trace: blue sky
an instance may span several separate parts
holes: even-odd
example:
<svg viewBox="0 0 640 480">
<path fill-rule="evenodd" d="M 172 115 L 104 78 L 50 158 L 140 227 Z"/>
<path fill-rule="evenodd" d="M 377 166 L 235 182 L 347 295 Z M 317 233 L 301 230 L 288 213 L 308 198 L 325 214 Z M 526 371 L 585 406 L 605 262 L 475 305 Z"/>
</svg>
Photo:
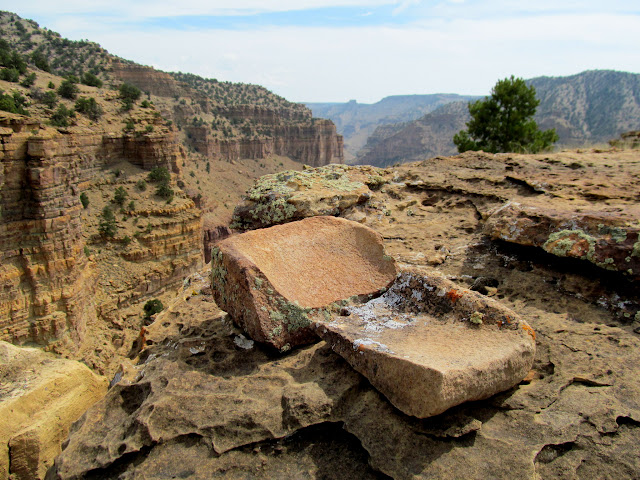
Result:
<svg viewBox="0 0 640 480">
<path fill-rule="evenodd" d="M 347 101 L 353 98 L 362 103 L 372 103 L 388 95 L 438 93 L 487 94 L 498 79 L 513 75 L 524 77 L 571 75 L 589 69 L 610 69 L 640 73 L 640 1 L 583 1 L 445 0 L 241 0 L 227 1 L 109 0 L 52 2 L 48 0 L 26 0 L 0 5 L 0 9 L 12 11 L 72 39 L 88 39 L 99 43 L 113 54 L 161 69 L 188 72 L 222 80 L 260 84 L 293 101 Z"/>
</svg>

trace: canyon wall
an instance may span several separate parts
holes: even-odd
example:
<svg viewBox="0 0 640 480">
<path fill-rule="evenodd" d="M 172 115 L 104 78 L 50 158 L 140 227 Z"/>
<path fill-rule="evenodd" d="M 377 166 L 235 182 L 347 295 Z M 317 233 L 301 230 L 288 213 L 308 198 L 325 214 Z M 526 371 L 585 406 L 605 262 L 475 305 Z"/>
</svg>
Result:
<svg viewBox="0 0 640 480">
<path fill-rule="evenodd" d="M 307 124 L 279 125 L 271 128 L 271 134 L 264 137 L 256 138 L 239 137 L 224 139 L 213 136 L 208 126 L 188 126 L 184 127 L 191 146 L 197 151 L 209 157 L 227 160 L 237 160 L 241 158 L 260 159 L 272 155 L 287 156 L 302 163 L 312 166 L 322 166 L 331 163 L 342 163 L 343 157 L 343 138 L 335 133 L 335 127 L 331 121 L 322 119 L 315 119 Z"/>
<path fill-rule="evenodd" d="M 249 103 L 229 104 L 225 101 L 217 101 L 166 73 L 148 67 L 114 61 L 111 72 L 117 80 L 134 84 L 144 91 L 163 99 L 157 105 L 163 115 L 179 125 L 183 125 L 187 136 L 186 143 L 199 152 L 212 158 L 227 160 L 236 160 L 240 158 L 262 159 L 274 154 L 286 156 L 308 165 L 320 166 L 332 163 L 344 163 L 343 137 L 337 134 L 335 125 L 329 120 L 312 118 L 312 112 L 304 106 L 283 101 L 287 105 L 257 105 Z M 218 136 L 205 118 L 205 125 L 192 125 L 192 119 L 204 117 L 225 118 L 230 124 L 237 125 L 245 122 L 251 124 L 261 135 L 248 135 Z"/>
<path fill-rule="evenodd" d="M 136 135 L 95 130 L 68 129 L 61 133 L 26 117 L 2 112 L 0 116 L 0 206 L 0 254 L 2 258 L 0 269 L 0 338 L 14 343 L 34 343 L 45 345 L 66 335 L 76 345 L 83 342 L 86 324 L 96 319 L 96 278 L 98 274 L 94 263 L 89 261 L 85 252 L 86 238 L 83 234 L 81 193 L 101 178 L 110 165 L 126 160 L 145 169 L 162 165 L 175 172 L 180 172 L 184 154 L 170 130 L 148 135 Z M 173 269 L 181 275 L 201 266 L 199 212 L 191 201 L 181 214 L 189 217 L 187 222 L 167 216 L 168 224 L 159 226 L 146 240 L 147 248 L 131 261 L 142 261 L 145 256 L 161 262 L 164 258 L 180 267 Z M 139 283 L 138 290 L 128 295 L 127 303 L 134 297 L 148 295 L 182 279 L 170 275 Z M 181 225 L 168 225 L 179 221 Z"/>
</svg>

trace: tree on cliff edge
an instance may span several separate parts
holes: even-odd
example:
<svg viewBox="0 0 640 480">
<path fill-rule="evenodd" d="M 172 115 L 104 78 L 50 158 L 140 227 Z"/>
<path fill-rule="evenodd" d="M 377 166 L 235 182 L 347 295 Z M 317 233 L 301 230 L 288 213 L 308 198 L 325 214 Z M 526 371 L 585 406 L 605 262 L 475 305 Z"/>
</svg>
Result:
<svg viewBox="0 0 640 480">
<path fill-rule="evenodd" d="M 462 130 L 454 136 L 453 141 L 460 153 L 470 150 L 481 150 L 492 153 L 503 152 L 536 153 L 548 148 L 559 139 L 554 129 L 540 131 L 533 117 L 540 102 L 536 97 L 535 88 L 527 85 L 523 79 L 511 77 L 498 81 L 492 90 L 491 96 L 474 102 L 470 102 L 468 107 L 471 119 L 467 124 L 467 130 Z"/>
</svg>

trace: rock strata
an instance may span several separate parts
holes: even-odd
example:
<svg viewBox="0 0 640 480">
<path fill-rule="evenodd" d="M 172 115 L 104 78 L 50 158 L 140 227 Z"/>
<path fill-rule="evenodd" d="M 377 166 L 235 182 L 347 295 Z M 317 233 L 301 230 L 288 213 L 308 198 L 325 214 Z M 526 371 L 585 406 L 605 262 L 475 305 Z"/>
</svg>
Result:
<svg viewBox="0 0 640 480">
<path fill-rule="evenodd" d="M 301 221 L 250 232 L 223 240 L 212 251 L 212 286 L 216 303 L 232 317 L 254 340 L 266 343 L 283 350 L 312 341 L 316 337 L 309 328 L 310 322 L 309 315 L 335 302 L 354 296 L 365 296 L 375 294 L 392 283 L 396 272 L 394 259 L 384 255 L 381 237 L 372 230 L 357 223 L 333 217 L 315 217 Z"/>
<path fill-rule="evenodd" d="M 535 352 L 535 334 L 529 325 L 512 311 L 477 293 L 461 288 L 453 283 L 432 273 L 427 275 L 417 269 L 408 268 L 401 271 L 393 285 L 383 295 L 364 304 L 352 305 L 331 317 L 330 321 L 321 320 L 313 324 L 316 332 L 395 405 L 405 413 L 421 418 L 437 415 L 454 406 L 467 401 L 484 399 L 517 385 L 531 369 Z"/>
<path fill-rule="evenodd" d="M 106 394 L 106 379 L 93 374 L 86 366 L 78 362 L 58 358 L 34 348 L 22 348 L 0 341 L 0 479 L 42 479 L 55 457 L 61 450 L 61 444 L 68 434 L 71 424 L 79 418 L 83 412 Z"/>
</svg>

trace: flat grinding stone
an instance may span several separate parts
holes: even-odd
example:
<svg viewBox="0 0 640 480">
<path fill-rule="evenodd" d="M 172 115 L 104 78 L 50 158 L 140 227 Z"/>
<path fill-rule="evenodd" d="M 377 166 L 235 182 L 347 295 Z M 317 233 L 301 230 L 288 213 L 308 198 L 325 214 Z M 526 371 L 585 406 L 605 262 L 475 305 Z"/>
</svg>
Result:
<svg viewBox="0 0 640 480">
<path fill-rule="evenodd" d="M 293 346 L 310 342 L 317 338 L 310 328 L 310 315 L 321 309 L 326 317 L 330 314 L 324 309 L 331 304 L 351 297 L 377 295 L 395 279 L 396 271 L 395 261 L 384 254 L 382 237 L 374 231 L 356 222 L 330 216 L 319 216 L 268 228 L 252 231 L 223 240 L 212 249 L 212 286 L 215 300 L 219 307 L 228 312 L 236 323 L 254 340 L 270 344 L 278 349 L 287 350 Z"/>
</svg>

